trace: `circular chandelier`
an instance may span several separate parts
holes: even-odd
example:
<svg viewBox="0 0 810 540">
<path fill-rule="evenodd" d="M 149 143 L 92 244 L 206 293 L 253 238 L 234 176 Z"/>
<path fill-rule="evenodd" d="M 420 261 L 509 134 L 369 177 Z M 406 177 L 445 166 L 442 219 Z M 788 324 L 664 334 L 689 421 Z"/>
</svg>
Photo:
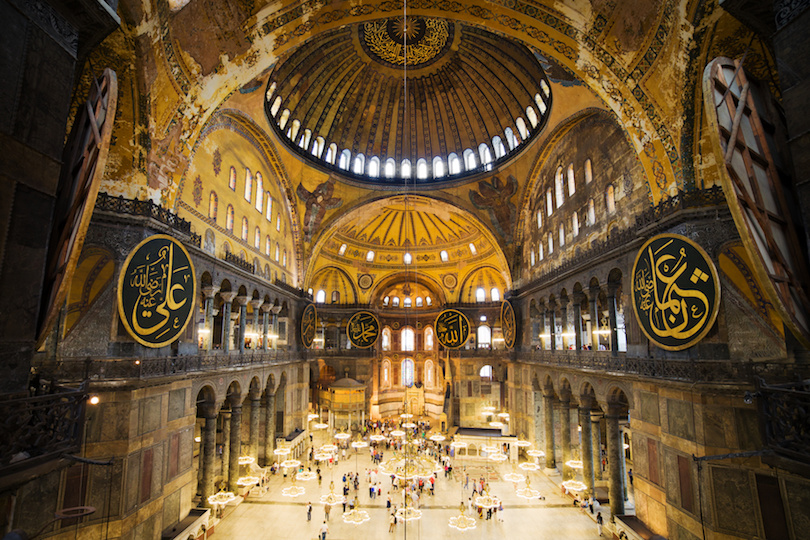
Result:
<svg viewBox="0 0 810 540">
<path fill-rule="evenodd" d="M 365 522 L 370 520 L 369 513 L 363 510 L 355 509 L 343 513 L 343 521 L 348 524 L 359 525 Z"/>
<path fill-rule="evenodd" d="M 319 415 L 318 414 L 310 413 L 307 416 L 307 420 L 310 421 L 311 421 L 319 417 Z"/>
<path fill-rule="evenodd" d="M 339 449 L 338 448 L 337 446 L 333 444 L 326 444 L 322 446 L 321 446 L 319 450 L 326 453 L 335 452 Z"/>
<path fill-rule="evenodd" d="M 326 495 L 320 496 L 320 502 L 326 505 L 332 506 L 346 502 L 346 498 L 342 495 L 336 494 L 330 491 L 330 493 Z"/>
<path fill-rule="evenodd" d="M 289 460 L 285 460 L 281 462 L 280 466 L 284 468 L 292 468 L 297 467 L 301 465 L 301 463 L 299 460 L 291 459 Z"/>
<path fill-rule="evenodd" d="M 491 496 L 485 493 L 484 494 L 476 496 L 474 500 L 474 504 L 478 507 L 485 509 L 496 508 L 500 506 L 501 502 L 499 498 L 495 496 Z"/>
<path fill-rule="evenodd" d="M 510 416 L 510 414 L 505 412 L 501 412 L 503 413 L 498 413 L 498 415 L 497 416 L 504 419 L 508 419 Z"/>
<path fill-rule="evenodd" d="M 487 414 L 493 413 L 496 409 L 496 407 L 492 406 L 485 406 L 483 407 L 482 408 L 482 412 L 483 411 Z"/>
<path fill-rule="evenodd" d="M 255 458 L 254 458 L 250 456 L 239 456 L 238 461 L 239 465 L 245 465 L 250 464 L 255 462 Z"/>
<path fill-rule="evenodd" d="M 394 437 L 401 437 L 406 435 L 406 433 L 404 431 L 400 430 L 394 430 L 390 432 L 390 435 Z"/>
<path fill-rule="evenodd" d="M 222 492 L 222 491 L 208 497 L 209 504 L 214 505 L 225 505 L 237 498 L 232 492 Z"/>
<path fill-rule="evenodd" d="M 455 449 L 466 448 L 468 447 L 468 443 L 467 443 L 463 441 L 455 441 L 451 443 L 450 442 L 450 446 Z"/>
<path fill-rule="evenodd" d="M 410 413 L 402 413 L 404 414 L 400 414 L 400 417 L 404 419 L 408 419 L 413 418 L 414 415 Z"/>
<path fill-rule="evenodd" d="M 380 463 L 379 468 L 384 474 L 393 475 L 400 479 L 409 480 L 417 478 L 428 478 L 440 469 L 434 460 L 422 456 L 413 458 L 395 457 Z"/>
<path fill-rule="evenodd" d="M 317 477 L 316 473 L 314 473 L 310 471 L 302 471 L 304 472 L 299 472 L 296 476 L 296 480 L 307 481 L 312 480 L 316 478 Z"/>
<path fill-rule="evenodd" d="M 383 441 L 387 438 L 385 436 L 378 434 L 373 434 L 375 435 L 371 435 L 370 438 L 372 441 L 379 442 Z"/>
<path fill-rule="evenodd" d="M 445 441 L 446 437 L 440 434 L 434 434 L 429 437 L 429 439 L 435 442 L 440 442 Z"/>
<path fill-rule="evenodd" d="M 536 464 L 531 462 L 525 462 L 518 465 L 522 470 L 527 471 L 535 471 L 540 469 L 539 465 Z"/>
<path fill-rule="evenodd" d="M 302 487 L 298 486 L 291 486 L 281 490 L 282 495 L 288 497 L 292 497 L 294 498 L 304 494 L 306 490 Z"/>
<path fill-rule="evenodd" d="M 544 452 L 540 450 L 530 450 L 526 452 L 530 457 L 534 457 L 536 458 L 545 456 L 545 452 Z"/>
<path fill-rule="evenodd" d="M 526 487 L 519 489 L 515 493 L 520 497 L 526 499 L 535 499 L 540 496 L 540 492 L 536 490 Z"/>
<path fill-rule="evenodd" d="M 324 423 L 317 423 L 313 425 L 314 430 L 315 429 L 324 429 L 328 428 L 328 424 Z"/>
<path fill-rule="evenodd" d="M 408 521 L 421 519 L 422 515 L 421 510 L 416 509 L 412 507 L 403 507 L 396 510 L 396 518 L 399 520 Z"/>
<path fill-rule="evenodd" d="M 496 462 L 501 463 L 507 460 L 508 458 L 509 457 L 502 453 L 493 453 L 488 456 L 488 460 Z"/>
<path fill-rule="evenodd" d="M 369 444 L 364 441 L 353 441 L 351 444 L 352 447 L 356 449 L 364 448 L 368 446 L 368 445 Z"/>
<path fill-rule="evenodd" d="M 503 428 L 505 424 L 503 422 L 497 421 L 492 421 L 488 424 L 492 427 L 499 428 Z"/>
<path fill-rule="evenodd" d="M 313 457 L 314 460 L 319 461 L 326 461 L 328 460 L 333 456 L 329 453 L 321 452 L 317 452 Z"/>
<path fill-rule="evenodd" d="M 583 491 L 588 488 L 583 482 L 575 480 L 569 480 L 562 482 L 563 486 L 570 491 Z"/>
<path fill-rule="evenodd" d="M 244 486 L 254 485 L 260 483 L 260 478 L 255 476 L 245 476 L 237 478 L 237 485 Z"/>
<path fill-rule="evenodd" d="M 402 424 L 402 428 L 403 427 L 407 429 L 411 429 L 416 427 L 416 424 L 412 422 L 406 422 Z"/>
<path fill-rule="evenodd" d="M 461 514 L 454 517 L 449 518 L 449 526 L 462 532 L 468 531 L 476 528 L 476 521 L 474 518 L 470 517 Z"/>
<path fill-rule="evenodd" d="M 276 455 L 287 455 L 291 452 L 289 448 L 277 448 L 272 452 Z"/>
<path fill-rule="evenodd" d="M 515 444 L 516 446 L 521 447 L 530 447 L 531 445 L 531 443 L 527 440 L 523 440 L 521 439 L 515 442 Z"/>
<path fill-rule="evenodd" d="M 522 482 L 525 480 L 524 476 L 518 473 L 509 473 L 504 475 L 504 480 L 515 483 Z"/>
<path fill-rule="evenodd" d="M 334 435 L 335 438 L 342 441 L 348 439 L 352 436 L 348 433 L 341 432 Z"/>
<path fill-rule="evenodd" d="M 583 467 L 583 462 L 580 460 L 570 460 L 565 462 L 565 465 L 573 469 L 582 469 Z"/>
<path fill-rule="evenodd" d="M 496 445 L 490 445 L 483 445 L 480 447 L 480 451 L 490 454 L 496 453 L 500 451 L 500 447 Z"/>
</svg>

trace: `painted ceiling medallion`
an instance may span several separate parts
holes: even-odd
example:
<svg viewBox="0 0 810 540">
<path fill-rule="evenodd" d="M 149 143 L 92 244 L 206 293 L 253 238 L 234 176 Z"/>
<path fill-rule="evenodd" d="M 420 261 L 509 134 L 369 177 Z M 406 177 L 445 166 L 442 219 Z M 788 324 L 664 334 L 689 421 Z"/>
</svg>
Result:
<svg viewBox="0 0 810 540">
<path fill-rule="evenodd" d="M 451 27 L 446 20 L 442 19 L 415 17 L 395 17 L 386 20 L 374 21 L 362 25 L 361 30 L 363 42 L 371 56 L 384 63 L 399 66 L 406 65 L 410 67 L 425 65 L 437 58 L 451 40 Z"/>
</svg>

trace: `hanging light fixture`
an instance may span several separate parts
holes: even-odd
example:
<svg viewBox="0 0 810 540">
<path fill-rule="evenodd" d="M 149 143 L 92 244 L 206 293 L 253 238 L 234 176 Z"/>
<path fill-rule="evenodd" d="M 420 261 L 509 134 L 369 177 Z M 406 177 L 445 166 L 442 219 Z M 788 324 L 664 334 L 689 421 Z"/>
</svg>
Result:
<svg viewBox="0 0 810 540">
<path fill-rule="evenodd" d="M 429 439 L 435 442 L 441 442 L 445 440 L 447 438 L 443 435 L 439 434 L 434 434 L 429 437 Z"/>
<path fill-rule="evenodd" d="M 519 497 L 527 499 L 536 499 L 540 496 L 540 492 L 536 490 L 532 489 L 528 487 L 517 489 L 516 493 Z"/>
<path fill-rule="evenodd" d="M 342 432 L 334 435 L 334 439 L 335 438 L 341 441 L 349 439 L 352 436 L 348 433 Z"/>
<path fill-rule="evenodd" d="M 351 444 L 352 447 L 357 450 L 358 449 L 368 447 L 368 443 L 364 441 L 353 441 Z"/>
<path fill-rule="evenodd" d="M 306 490 L 302 487 L 298 486 L 291 486 L 281 490 L 282 495 L 288 497 L 294 498 L 304 494 Z"/>
<path fill-rule="evenodd" d="M 319 430 L 328 428 L 328 424 L 324 423 L 317 423 L 313 425 L 314 430 L 315 429 L 317 429 Z"/>
<path fill-rule="evenodd" d="M 284 468 L 293 468 L 297 467 L 301 465 L 301 461 L 293 459 L 288 459 L 290 460 L 285 460 L 281 462 L 280 466 Z"/>
<path fill-rule="evenodd" d="M 240 456 L 238 459 L 238 464 L 241 465 L 246 465 L 251 464 L 255 462 L 255 458 L 254 458 L 250 456 Z"/>
<path fill-rule="evenodd" d="M 520 439 L 515 442 L 515 446 L 522 447 L 530 447 L 531 443 L 527 440 Z"/>
<path fill-rule="evenodd" d="M 561 483 L 567 490 L 576 492 L 580 491 L 584 491 L 588 487 L 583 482 L 576 480 L 568 480 Z"/>
<path fill-rule="evenodd" d="M 526 452 L 530 457 L 534 457 L 537 458 L 541 457 L 545 457 L 545 452 L 538 450 L 534 449 L 536 450 L 530 450 Z"/>
<path fill-rule="evenodd" d="M 580 460 L 570 460 L 565 462 L 565 465 L 573 469 L 582 469 L 583 467 L 583 462 Z"/>
<path fill-rule="evenodd" d="M 302 471 L 297 474 L 296 477 L 297 480 L 306 481 L 312 480 L 316 478 L 317 477 L 316 473 L 314 473 L 310 471 Z"/>
<path fill-rule="evenodd" d="M 348 524 L 359 525 L 365 522 L 370 520 L 369 513 L 363 510 L 355 509 L 343 513 L 343 521 Z"/>
<path fill-rule="evenodd" d="M 375 435 L 371 435 L 370 438 L 372 441 L 379 442 L 386 440 L 386 437 L 382 435 L 378 434 L 373 434 Z"/>
<path fill-rule="evenodd" d="M 518 467 L 525 471 L 535 471 L 540 469 L 539 465 L 536 464 L 531 462 L 525 462 L 520 464 L 519 463 Z"/>
<path fill-rule="evenodd" d="M 246 476 L 237 478 L 237 485 L 244 486 L 250 486 L 258 484 L 260 482 L 260 478 L 253 476 Z"/>
<path fill-rule="evenodd" d="M 503 476 L 504 480 L 515 483 L 523 482 L 525 481 L 525 477 L 523 475 L 516 473 L 508 473 Z"/>
<path fill-rule="evenodd" d="M 449 526 L 459 531 L 464 532 L 475 529 L 477 525 L 475 519 L 471 517 L 465 516 L 464 514 L 460 514 L 457 516 L 449 518 Z"/>
<path fill-rule="evenodd" d="M 320 502 L 326 505 L 333 506 L 339 504 L 343 504 L 346 500 L 345 496 L 339 494 L 335 494 L 332 490 L 326 495 L 320 496 Z"/>
</svg>

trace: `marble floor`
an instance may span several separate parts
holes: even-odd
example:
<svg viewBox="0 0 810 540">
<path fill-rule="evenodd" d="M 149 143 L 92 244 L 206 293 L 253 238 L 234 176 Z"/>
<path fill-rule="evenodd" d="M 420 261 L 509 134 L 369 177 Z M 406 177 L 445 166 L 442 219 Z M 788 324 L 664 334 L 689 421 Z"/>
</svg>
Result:
<svg viewBox="0 0 810 540">
<path fill-rule="evenodd" d="M 236 540 L 289 539 L 315 539 L 324 521 L 324 505 L 318 502 L 321 495 L 328 494 L 330 482 L 334 480 L 337 492 L 341 492 L 343 473 L 356 470 L 360 472 L 360 488 L 357 492 L 360 508 L 369 512 L 371 520 L 361 525 L 345 524 L 342 519 L 342 506 L 335 506 L 330 513 L 328 540 L 367 538 L 408 539 L 458 538 L 475 539 L 506 538 L 510 540 L 525 539 L 599 539 L 594 516 L 572 505 L 570 497 L 563 497 L 558 487 L 541 471 L 530 473 L 531 487 L 541 492 L 545 500 L 527 500 L 516 496 L 515 484 L 503 480 L 502 475 L 513 471 L 513 466 L 508 463 L 486 467 L 484 462 L 457 459 L 455 479 L 446 478 L 440 472 L 433 497 L 425 491 L 420 506 L 423 513 L 420 520 L 398 523 L 393 533 L 389 533 L 389 512 L 386 508 L 386 499 L 390 494 L 393 503 L 401 506 L 402 496 L 400 491 L 392 491 L 390 479 L 381 478 L 383 495 L 373 500 L 369 498 L 366 473 L 372 466 L 368 450 L 364 449 L 355 457 L 351 457 L 332 468 L 324 467 L 322 486 L 315 480 L 295 484 L 306 489 L 305 495 L 292 499 L 281 495 L 281 490 L 292 483 L 280 474 L 271 477 L 267 494 L 253 493 L 242 503 L 234 508 L 227 507 L 224 519 L 215 526 L 213 538 Z M 463 475 L 457 474 L 463 466 L 473 479 L 483 476 L 489 479 L 491 494 L 502 498 L 504 511 L 498 513 L 499 520 L 477 519 L 477 528 L 463 532 L 448 527 L 448 519 L 459 514 Z M 306 521 L 306 505 L 312 501 L 313 510 L 311 523 Z M 471 496 L 471 485 L 463 495 L 465 501 Z M 607 525 L 607 508 L 601 508 Z M 352 489 L 349 497 L 355 497 Z"/>
</svg>

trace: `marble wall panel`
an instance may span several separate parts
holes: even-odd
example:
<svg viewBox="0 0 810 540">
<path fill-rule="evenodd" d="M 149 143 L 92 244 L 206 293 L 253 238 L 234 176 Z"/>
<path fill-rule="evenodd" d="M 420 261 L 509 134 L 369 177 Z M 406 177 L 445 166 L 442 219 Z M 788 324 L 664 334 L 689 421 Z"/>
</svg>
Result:
<svg viewBox="0 0 810 540">
<path fill-rule="evenodd" d="M 753 496 L 750 481 L 750 476 L 747 471 L 722 467 L 711 467 L 712 488 L 718 528 L 749 537 L 752 531 L 758 531 L 756 516 L 758 512 Z"/>
<path fill-rule="evenodd" d="M 641 419 L 645 422 L 656 425 L 660 425 L 660 421 L 659 398 L 657 394 L 642 391 L 640 394 L 640 413 Z"/>
<path fill-rule="evenodd" d="M 667 416 L 669 427 L 669 433 L 678 437 L 689 440 L 694 440 L 694 426 L 692 404 L 675 399 L 667 399 Z"/>
<path fill-rule="evenodd" d="M 169 391 L 168 408 L 168 421 L 175 420 L 184 416 L 185 415 L 186 389 L 181 389 Z"/>
</svg>

